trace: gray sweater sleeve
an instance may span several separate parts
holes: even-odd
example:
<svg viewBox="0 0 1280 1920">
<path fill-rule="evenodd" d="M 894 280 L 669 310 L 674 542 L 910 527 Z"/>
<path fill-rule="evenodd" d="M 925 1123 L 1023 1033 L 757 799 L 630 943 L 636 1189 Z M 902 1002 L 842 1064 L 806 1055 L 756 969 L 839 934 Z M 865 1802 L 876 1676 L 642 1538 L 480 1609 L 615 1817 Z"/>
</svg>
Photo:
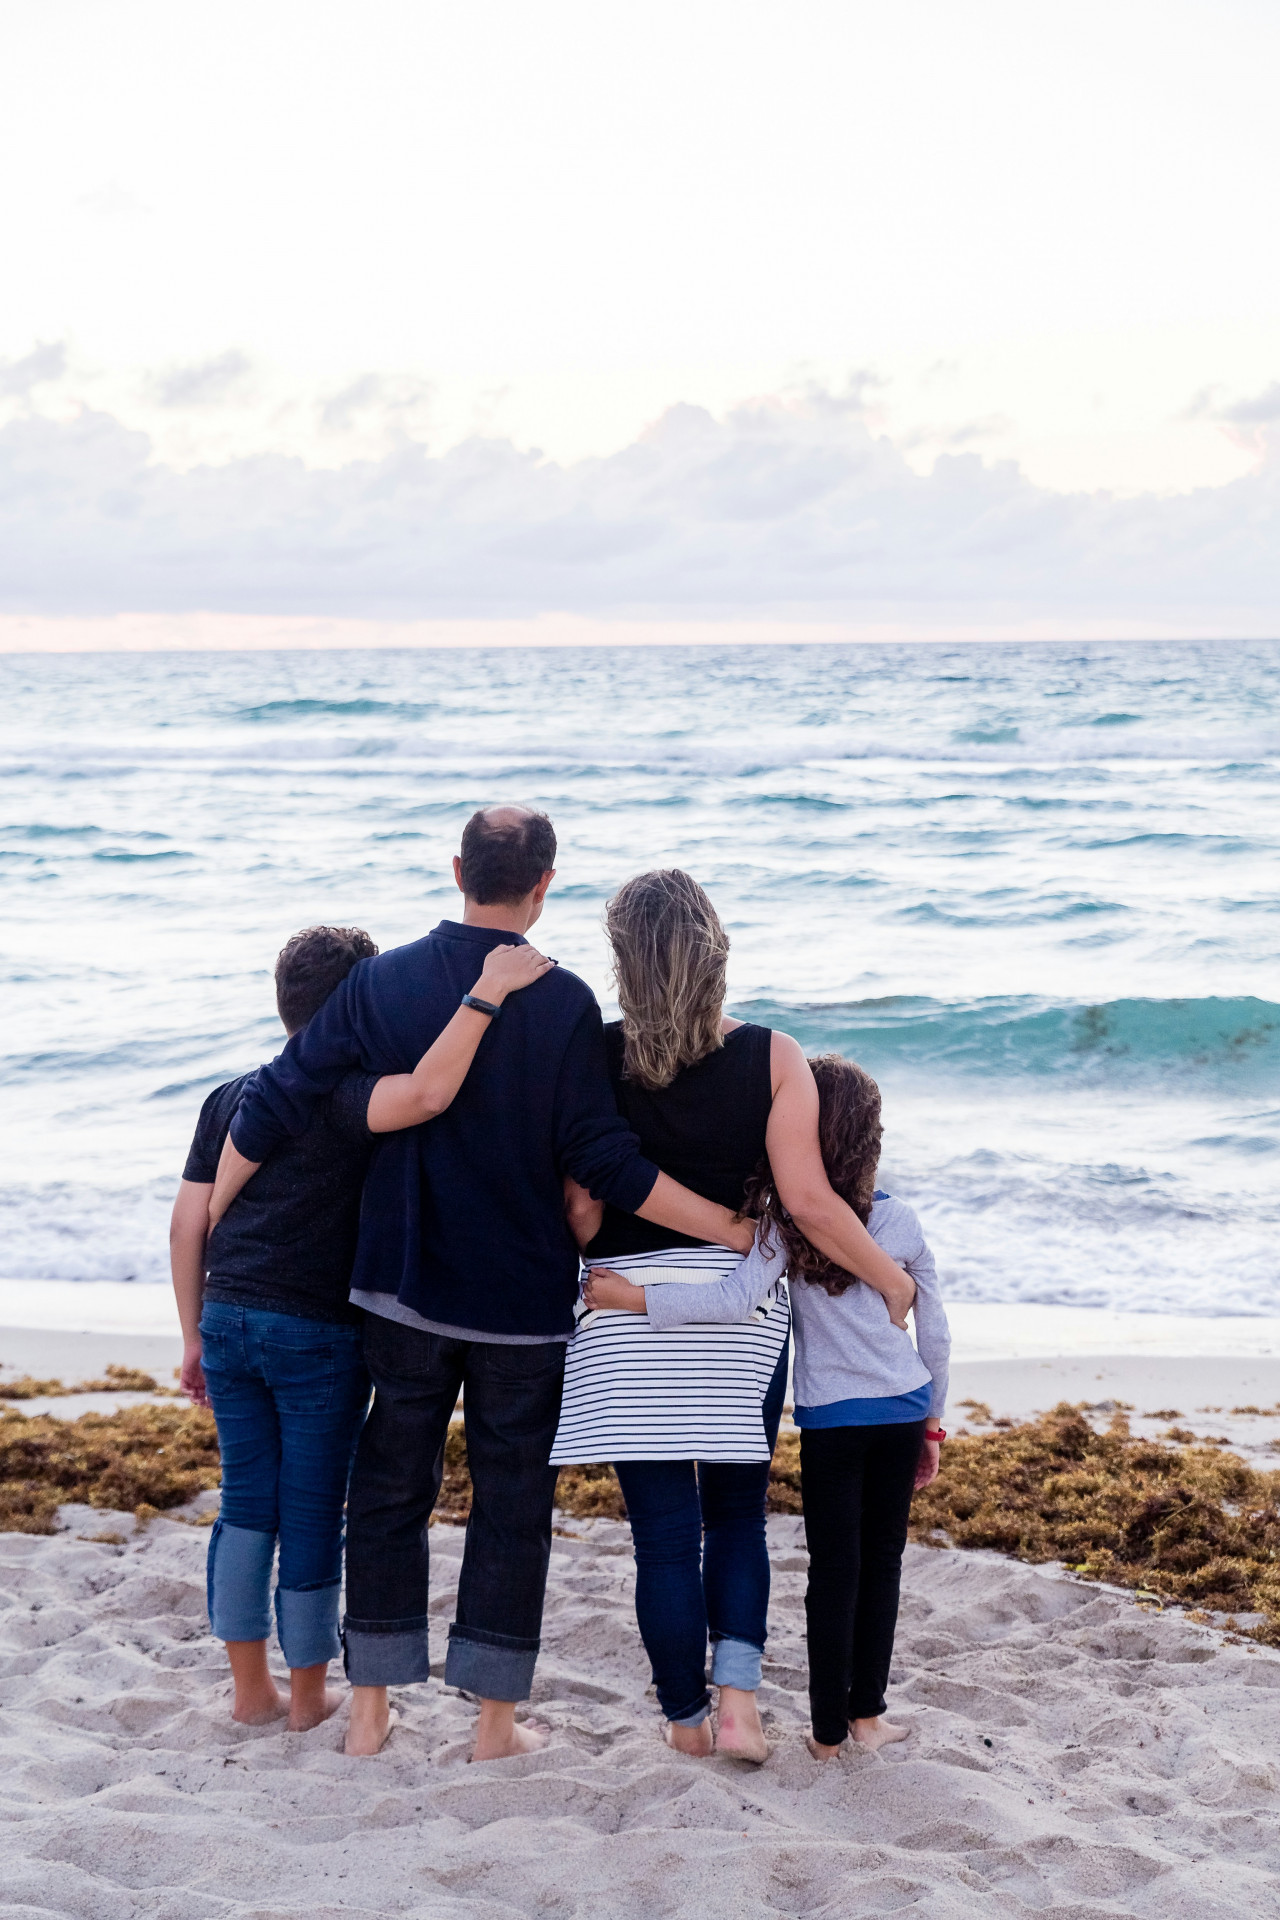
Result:
<svg viewBox="0 0 1280 1920">
<path fill-rule="evenodd" d="M 667 1283 L 645 1288 L 647 1317 L 654 1329 L 663 1330 L 690 1323 L 746 1322 L 767 1297 L 786 1270 L 786 1259 L 781 1250 L 766 1253 L 761 1249 L 761 1233 L 758 1228 L 755 1247 L 739 1266 L 720 1280 L 702 1283 Z"/>
<path fill-rule="evenodd" d="M 917 1292 L 912 1311 L 915 1317 L 916 1343 L 921 1360 L 928 1369 L 933 1383 L 929 1417 L 939 1420 L 946 1406 L 949 1379 L 950 1329 L 940 1291 L 933 1254 L 921 1235 L 919 1250 L 903 1262 L 916 1284 Z"/>
</svg>

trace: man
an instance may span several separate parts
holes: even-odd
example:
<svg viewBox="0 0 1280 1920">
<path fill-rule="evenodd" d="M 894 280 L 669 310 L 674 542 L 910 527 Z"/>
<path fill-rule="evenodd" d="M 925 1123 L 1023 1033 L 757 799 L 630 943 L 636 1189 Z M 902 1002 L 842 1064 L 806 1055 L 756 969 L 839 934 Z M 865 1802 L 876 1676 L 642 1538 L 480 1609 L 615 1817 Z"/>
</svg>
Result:
<svg viewBox="0 0 1280 1920">
<path fill-rule="evenodd" d="M 640 1155 L 636 1137 L 618 1117 L 609 1084 L 600 1011 L 586 983 L 558 966 L 503 1004 L 453 1105 L 430 1124 L 387 1136 L 375 1155 L 366 1184 L 351 1299 L 366 1309 L 365 1354 L 377 1395 L 357 1453 L 349 1504 L 346 1652 L 353 1697 L 348 1753 L 375 1754 L 390 1731 L 386 1687 L 428 1678 L 428 1522 L 441 1480 L 444 1437 L 462 1387 L 473 1500 L 444 1680 L 481 1697 L 475 1758 L 503 1758 L 541 1745 L 543 1735 L 514 1722 L 514 1705 L 529 1696 L 539 1643 L 556 1471 L 546 1464 L 556 1427 L 580 1263 L 564 1214 L 563 1179 L 569 1174 L 594 1196 L 680 1232 L 748 1250 L 753 1236 L 728 1211 L 681 1188 Z M 492 947 L 523 938 L 539 917 L 554 873 L 556 835 L 547 816 L 522 807 L 493 807 L 472 816 L 453 864 L 465 911 L 418 942 L 359 964 L 307 1028 L 248 1088 L 233 1123 L 222 1170 L 239 1181 L 274 1148 L 304 1128 L 311 1108 L 353 1065 L 383 1075 L 411 1067 L 470 992 Z"/>
</svg>

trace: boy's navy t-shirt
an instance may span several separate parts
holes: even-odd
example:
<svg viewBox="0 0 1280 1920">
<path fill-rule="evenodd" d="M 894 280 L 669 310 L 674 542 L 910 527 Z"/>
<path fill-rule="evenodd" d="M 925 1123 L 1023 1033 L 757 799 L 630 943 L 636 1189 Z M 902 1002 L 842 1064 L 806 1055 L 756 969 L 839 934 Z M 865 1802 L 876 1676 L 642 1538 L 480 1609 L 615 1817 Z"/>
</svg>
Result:
<svg viewBox="0 0 1280 1920">
<path fill-rule="evenodd" d="M 314 1108 L 305 1131 L 281 1144 L 234 1200 L 210 1237 L 205 1299 L 314 1320 L 350 1322 L 360 1317 L 349 1301 L 363 1184 L 376 1139 L 367 1126 L 367 1111 L 375 1074 L 349 1073 Z M 213 1183 L 223 1145 L 250 1075 L 245 1074 L 213 1091 L 203 1105 L 183 1174 L 186 1181 Z"/>
</svg>

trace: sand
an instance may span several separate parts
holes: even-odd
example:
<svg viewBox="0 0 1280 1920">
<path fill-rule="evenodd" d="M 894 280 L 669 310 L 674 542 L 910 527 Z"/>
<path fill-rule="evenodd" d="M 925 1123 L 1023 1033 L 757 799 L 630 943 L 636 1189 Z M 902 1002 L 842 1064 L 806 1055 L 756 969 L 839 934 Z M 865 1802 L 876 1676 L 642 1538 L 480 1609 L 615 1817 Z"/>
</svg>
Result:
<svg viewBox="0 0 1280 1920">
<path fill-rule="evenodd" d="M 398 1691 L 403 1722 L 378 1760 L 350 1761 L 339 1752 L 346 1712 L 306 1736 L 232 1725 L 225 1657 L 204 1623 L 204 1530 L 161 1519 L 136 1532 L 131 1521 L 74 1509 L 59 1537 L 0 1535 L 0 1914 L 110 1920 L 274 1920 L 274 1916 L 403 1915 L 442 1920 L 607 1919 L 740 1920 L 927 1912 L 932 1918 L 1230 1920 L 1277 1913 L 1280 1656 L 1050 1571 L 953 1551 L 909 1550 L 891 1705 L 913 1735 L 886 1758 L 854 1752 L 821 1769 L 804 1749 L 803 1534 L 789 1517 L 769 1522 L 776 1581 L 763 1703 L 775 1747 L 766 1767 L 688 1760 L 663 1748 L 632 1615 L 628 1530 L 618 1522 L 565 1522 L 554 1552 L 534 1708 L 554 1730 L 547 1751 L 511 1762 L 466 1764 L 473 1705 L 438 1681 Z M 459 1562 L 461 1530 L 433 1528 L 440 1656 Z M 122 1545 L 79 1537 L 114 1531 Z"/>
<path fill-rule="evenodd" d="M 193 1920 L 402 1915 L 442 1920 L 684 1920 L 768 1920 L 927 1912 L 931 1919 L 1220 1920 L 1276 1915 L 1280 1850 L 1280 1655 L 1063 1574 L 982 1554 L 909 1548 L 890 1708 L 913 1735 L 885 1757 L 852 1753 L 821 1769 L 804 1750 L 803 1530 L 792 1518 L 770 1519 L 775 1585 L 763 1703 L 774 1748 L 765 1768 L 689 1760 L 665 1750 L 632 1613 L 629 1535 L 620 1523 L 565 1520 L 555 1544 L 534 1709 L 554 1730 L 544 1754 L 476 1767 L 465 1763 L 474 1705 L 439 1682 L 398 1692 L 403 1723 L 377 1761 L 348 1761 L 340 1750 L 346 1712 L 307 1736 L 233 1726 L 225 1654 L 206 1630 L 202 1527 L 67 1508 L 57 1537 L 0 1535 L 0 1914 L 16 1920 Z M 957 1402 L 985 1401 L 994 1417 L 1023 1418 L 1062 1399 L 1132 1404 L 1134 1431 L 1162 1432 L 1173 1409 L 1196 1433 L 1222 1435 L 1260 1464 L 1275 1466 L 1280 1414 L 1232 1414 L 1230 1408 L 1280 1404 L 1280 1338 L 1274 1321 L 1193 1322 L 1055 1308 L 959 1308 L 951 1426 L 973 1419 Z M 0 1283 L 0 1370 L 79 1380 L 117 1361 L 168 1379 L 179 1355 L 166 1289 L 74 1287 L 51 1315 L 40 1283 Z M 436 1654 L 442 1658 L 463 1536 L 445 1524 L 434 1527 Z M 46 1409 L 72 1418 L 86 1403 L 62 1398 Z"/>
</svg>

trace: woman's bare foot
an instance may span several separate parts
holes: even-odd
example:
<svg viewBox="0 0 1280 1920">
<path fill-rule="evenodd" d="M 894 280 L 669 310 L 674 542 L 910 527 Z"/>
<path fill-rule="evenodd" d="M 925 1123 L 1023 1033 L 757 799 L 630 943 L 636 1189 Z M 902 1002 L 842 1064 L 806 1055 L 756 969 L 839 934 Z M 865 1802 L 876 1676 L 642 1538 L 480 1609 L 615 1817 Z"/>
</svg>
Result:
<svg viewBox="0 0 1280 1920">
<path fill-rule="evenodd" d="M 722 1686 L 719 1691 L 719 1697 L 715 1743 L 716 1751 L 755 1764 L 761 1764 L 768 1758 L 769 1748 L 760 1720 L 755 1692 Z"/>
<path fill-rule="evenodd" d="M 514 1703 L 482 1700 L 477 1724 L 475 1744 L 470 1759 L 477 1762 L 502 1759 L 538 1751 L 546 1746 L 550 1738 L 550 1729 L 540 1723 L 531 1721 L 516 1723 L 514 1716 Z"/>
<path fill-rule="evenodd" d="M 910 1734 L 910 1728 L 894 1725 L 878 1716 L 850 1721 L 850 1731 L 855 1742 L 873 1751 L 908 1738 Z"/>
<path fill-rule="evenodd" d="M 353 1687 L 351 1691 L 351 1717 L 343 1751 L 350 1757 L 372 1757 L 380 1752 L 399 1719 L 399 1714 L 388 1706 L 387 1693 L 385 1687 Z"/>
<path fill-rule="evenodd" d="M 665 1743 L 675 1751 L 694 1757 L 708 1757 L 714 1752 L 714 1738 L 711 1723 L 709 1718 L 695 1725 L 684 1723 L 664 1722 L 662 1736 Z"/>
<path fill-rule="evenodd" d="M 813 1758 L 821 1763 L 825 1763 L 835 1758 L 840 1753 L 840 1745 L 825 1745 L 816 1741 L 812 1736 L 806 1736 L 806 1744 Z"/>
<path fill-rule="evenodd" d="M 284 1716 L 289 1710 L 269 1671 L 265 1641 L 225 1642 L 234 1684 L 234 1698 L 231 1718 L 238 1723 L 251 1726 L 265 1725 Z"/>
</svg>

